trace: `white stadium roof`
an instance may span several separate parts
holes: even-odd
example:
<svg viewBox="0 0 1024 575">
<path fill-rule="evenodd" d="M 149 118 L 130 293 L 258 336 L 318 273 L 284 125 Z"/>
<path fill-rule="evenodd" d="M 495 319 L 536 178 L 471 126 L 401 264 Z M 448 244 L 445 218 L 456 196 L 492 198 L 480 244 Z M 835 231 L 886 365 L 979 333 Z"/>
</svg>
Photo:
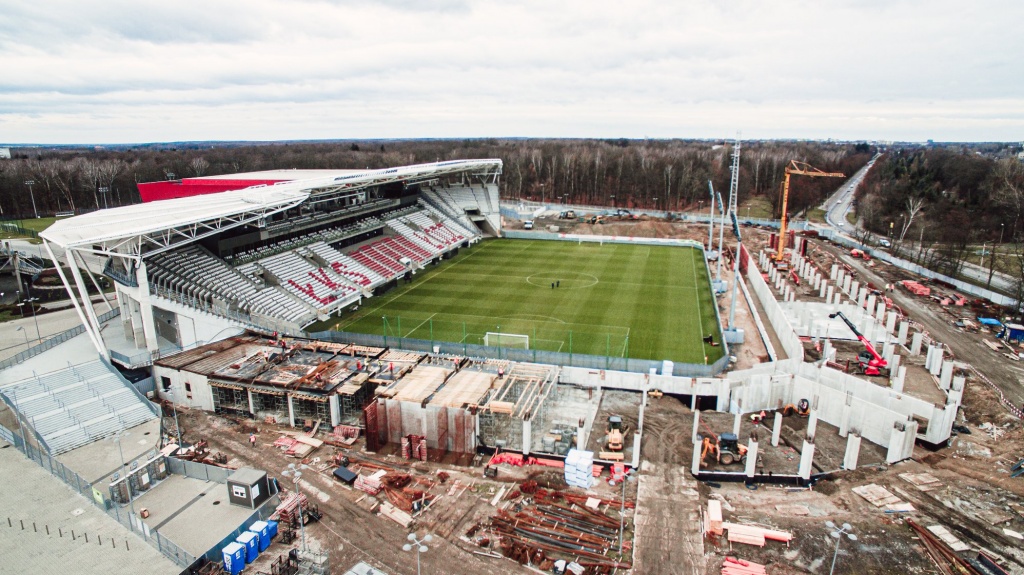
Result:
<svg viewBox="0 0 1024 575">
<path fill-rule="evenodd" d="M 271 185 L 260 185 L 238 190 L 144 203 L 102 210 L 58 221 L 39 234 L 43 239 L 66 249 L 71 248 L 123 256 L 139 256 L 144 245 L 159 251 L 237 226 L 255 222 L 272 214 L 297 206 L 313 195 L 353 190 L 395 182 L 420 182 L 446 175 L 469 172 L 496 175 L 501 173 L 502 161 L 497 159 L 457 160 L 375 170 L 317 170 L 322 176 L 281 182 Z M 249 177 L 257 175 L 271 179 L 278 174 L 287 174 L 288 169 L 234 176 Z M 296 171 L 293 176 L 304 172 Z"/>
</svg>

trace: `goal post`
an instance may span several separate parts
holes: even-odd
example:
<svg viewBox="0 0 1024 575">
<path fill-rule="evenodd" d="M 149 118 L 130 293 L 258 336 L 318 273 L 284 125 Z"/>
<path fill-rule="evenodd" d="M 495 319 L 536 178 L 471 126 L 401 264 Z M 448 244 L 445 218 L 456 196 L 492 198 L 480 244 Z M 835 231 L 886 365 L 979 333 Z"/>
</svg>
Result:
<svg viewBox="0 0 1024 575">
<path fill-rule="evenodd" d="M 486 332 L 484 339 L 484 345 L 488 347 L 500 347 L 524 349 L 529 350 L 529 336 L 522 334 L 516 334 L 492 332 Z"/>
</svg>

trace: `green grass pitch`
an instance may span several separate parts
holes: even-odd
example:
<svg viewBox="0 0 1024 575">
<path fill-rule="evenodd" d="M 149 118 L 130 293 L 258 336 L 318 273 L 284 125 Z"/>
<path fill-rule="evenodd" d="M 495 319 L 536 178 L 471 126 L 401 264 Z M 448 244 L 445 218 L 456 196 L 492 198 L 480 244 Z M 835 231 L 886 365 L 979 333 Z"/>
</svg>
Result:
<svg viewBox="0 0 1024 575">
<path fill-rule="evenodd" d="M 317 328 L 426 340 L 481 344 L 487 331 L 528 335 L 530 349 L 603 356 L 696 363 L 713 362 L 722 357 L 722 347 L 703 344 L 703 337 L 712 333 L 719 344 L 720 332 L 714 308 L 715 302 L 700 250 L 694 248 L 629 244 L 580 243 L 559 241 L 493 239 L 462 250 L 456 257 L 414 275 L 413 282 L 366 301 L 356 312 L 319 324 Z"/>
</svg>

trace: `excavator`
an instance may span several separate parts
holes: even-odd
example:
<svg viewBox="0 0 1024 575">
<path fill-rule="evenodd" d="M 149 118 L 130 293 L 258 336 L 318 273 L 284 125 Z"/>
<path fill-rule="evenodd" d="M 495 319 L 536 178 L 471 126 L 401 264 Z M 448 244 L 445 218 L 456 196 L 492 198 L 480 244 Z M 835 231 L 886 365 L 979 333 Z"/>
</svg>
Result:
<svg viewBox="0 0 1024 575">
<path fill-rule="evenodd" d="M 780 262 L 784 259 L 784 255 L 786 243 L 787 221 L 787 213 L 790 179 L 790 175 L 803 175 L 811 177 L 845 177 L 845 174 L 837 172 L 830 173 L 825 172 L 806 163 L 792 160 L 785 170 L 781 208 L 781 221 L 777 251 L 774 257 L 775 262 Z"/>
<path fill-rule="evenodd" d="M 745 461 L 748 450 L 746 446 L 739 444 L 737 435 L 730 433 L 723 433 L 718 436 L 709 431 L 710 437 L 703 437 L 702 442 L 702 450 L 700 466 L 705 468 L 707 464 L 707 456 L 710 454 L 714 456 L 716 461 L 723 465 L 731 465 L 735 463 Z"/>
<path fill-rule="evenodd" d="M 888 363 L 882 356 L 878 354 L 867 338 L 862 335 L 851 322 L 842 312 L 838 311 L 828 316 L 831 319 L 838 317 L 842 319 L 854 333 L 859 341 L 864 345 L 866 349 L 858 354 L 858 362 L 860 370 L 864 375 L 871 376 L 877 376 L 881 375 L 886 376 L 889 374 Z"/>
</svg>

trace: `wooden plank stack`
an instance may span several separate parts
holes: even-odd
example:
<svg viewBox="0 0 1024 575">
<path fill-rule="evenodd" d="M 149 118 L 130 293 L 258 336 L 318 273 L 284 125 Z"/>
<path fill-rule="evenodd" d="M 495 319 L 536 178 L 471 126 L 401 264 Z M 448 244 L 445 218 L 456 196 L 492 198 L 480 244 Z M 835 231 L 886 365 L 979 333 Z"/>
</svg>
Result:
<svg viewBox="0 0 1024 575">
<path fill-rule="evenodd" d="M 784 542 L 788 545 L 792 538 L 792 533 L 762 528 L 757 526 L 723 522 L 722 527 L 728 531 L 728 541 L 734 542 L 744 543 L 763 547 L 766 540 L 770 540 Z"/>
</svg>

